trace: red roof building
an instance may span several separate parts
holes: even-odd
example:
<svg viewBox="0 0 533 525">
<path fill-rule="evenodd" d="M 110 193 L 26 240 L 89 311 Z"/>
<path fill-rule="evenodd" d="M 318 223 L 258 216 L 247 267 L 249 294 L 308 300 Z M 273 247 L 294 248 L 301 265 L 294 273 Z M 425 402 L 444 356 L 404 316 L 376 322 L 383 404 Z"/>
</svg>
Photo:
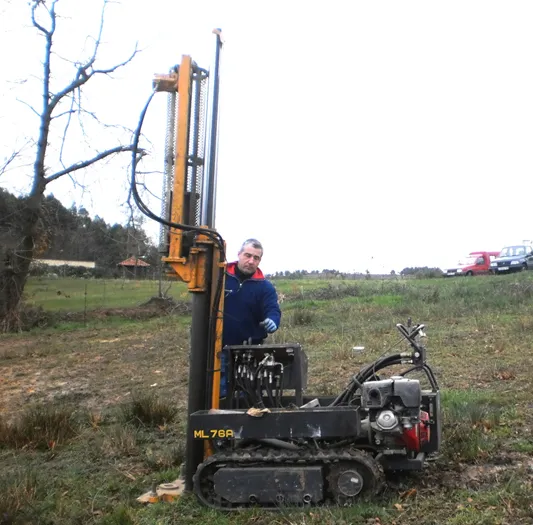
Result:
<svg viewBox="0 0 533 525">
<path fill-rule="evenodd" d="M 133 256 L 117 264 L 118 267 L 122 267 L 123 273 L 123 278 L 146 278 L 149 269 L 151 265 L 143 260 Z"/>
<path fill-rule="evenodd" d="M 119 263 L 118 262 L 118 266 L 129 267 L 127 268 L 138 267 L 150 267 L 150 264 L 147 263 L 141 259 L 137 258 L 133 257 L 131 257 Z"/>
</svg>

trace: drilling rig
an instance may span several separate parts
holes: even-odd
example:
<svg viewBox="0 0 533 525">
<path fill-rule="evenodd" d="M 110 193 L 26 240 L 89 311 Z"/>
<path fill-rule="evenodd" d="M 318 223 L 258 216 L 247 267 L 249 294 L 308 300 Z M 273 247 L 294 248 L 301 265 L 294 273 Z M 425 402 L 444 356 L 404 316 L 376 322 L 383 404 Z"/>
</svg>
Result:
<svg viewBox="0 0 533 525">
<path fill-rule="evenodd" d="M 223 43 L 220 30 L 214 30 L 216 42 L 214 64 L 209 71 L 200 67 L 187 55 L 167 74 L 154 76 L 154 93 L 166 92 L 169 100 L 168 109 L 164 192 L 162 217 L 157 217 L 145 206 L 136 189 L 134 167 L 132 178 L 133 193 L 140 210 L 161 224 L 161 244 L 163 259 L 172 275 L 187 284 L 192 300 L 186 457 L 183 475 L 185 491 L 194 492 L 202 504 L 216 509 L 232 510 L 254 506 L 277 508 L 286 505 L 311 506 L 331 503 L 351 505 L 382 490 L 386 471 L 422 470 L 427 456 L 439 450 L 441 439 L 440 391 L 434 373 L 426 361 L 426 349 L 421 340 L 424 324 L 396 324 L 408 350 L 386 355 L 363 367 L 348 380 L 346 388 L 336 396 L 309 395 L 306 391 L 308 376 L 308 358 L 300 343 L 222 346 L 226 258 L 224 240 L 215 228 L 219 107 L 220 61 Z M 169 484 L 152 490 L 153 502 L 180 492 L 181 486 Z M 224 353 L 228 364 L 226 394 L 221 398 L 221 357 Z M 382 375 L 385 369 L 404 364 L 407 369 L 392 375 Z"/>
</svg>

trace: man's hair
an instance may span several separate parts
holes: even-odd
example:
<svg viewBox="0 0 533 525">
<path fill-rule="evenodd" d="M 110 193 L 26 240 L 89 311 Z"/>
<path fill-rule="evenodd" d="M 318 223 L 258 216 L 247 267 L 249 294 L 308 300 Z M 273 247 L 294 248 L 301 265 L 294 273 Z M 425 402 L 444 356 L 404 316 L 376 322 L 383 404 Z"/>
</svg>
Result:
<svg viewBox="0 0 533 525">
<path fill-rule="evenodd" d="M 251 238 L 244 241 L 238 253 L 242 253 L 246 245 L 252 245 L 253 248 L 262 250 L 261 251 L 261 257 L 263 254 L 263 246 L 257 239 Z"/>
</svg>

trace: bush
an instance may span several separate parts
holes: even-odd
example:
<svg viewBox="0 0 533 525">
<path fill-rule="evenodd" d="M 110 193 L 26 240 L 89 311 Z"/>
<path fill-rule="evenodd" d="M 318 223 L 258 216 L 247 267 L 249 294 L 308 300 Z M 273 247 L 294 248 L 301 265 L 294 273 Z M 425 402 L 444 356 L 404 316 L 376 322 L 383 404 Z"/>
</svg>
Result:
<svg viewBox="0 0 533 525">
<path fill-rule="evenodd" d="M 28 331 L 37 328 L 43 328 L 52 326 L 57 322 L 57 317 L 54 313 L 47 312 L 40 306 L 30 306 L 21 301 L 18 308 L 18 314 L 19 322 L 16 330 Z"/>
<path fill-rule="evenodd" d="M 306 299 L 323 300 L 336 299 L 346 297 L 356 297 L 361 295 L 361 289 L 358 284 L 344 285 L 345 284 L 336 285 L 328 284 L 327 286 L 314 289 L 306 292 Z"/>
<path fill-rule="evenodd" d="M 289 325 L 296 326 L 304 326 L 312 324 L 315 318 L 315 314 L 310 310 L 302 308 L 296 308 L 290 313 L 289 320 Z"/>
<path fill-rule="evenodd" d="M 74 416 L 76 410 L 70 406 L 36 405 L 28 409 L 14 423 L 8 424 L 4 421 L 0 421 L 0 443 L 15 448 L 25 447 L 48 450 L 65 443 L 77 434 Z"/>
<path fill-rule="evenodd" d="M 175 404 L 163 401 L 152 394 L 144 394 L 140 395 L 135 395 L 130 403 L 122 406 L 122 416 L 125 422 L 140 426 L 147 426 L 151 427 L 162 426 L 174 420 L 177 414 L 177 408 Z"/>
<path fill-rule="evenodd" d="M 403 269 L 400 273 L 400 275 L 405 276 L 413 276 L 420 279 L 433 278 L 441 277 L 443 274 L 442 270 L 438 268 L 420 267 L 409 267 Z"/>
</svg>

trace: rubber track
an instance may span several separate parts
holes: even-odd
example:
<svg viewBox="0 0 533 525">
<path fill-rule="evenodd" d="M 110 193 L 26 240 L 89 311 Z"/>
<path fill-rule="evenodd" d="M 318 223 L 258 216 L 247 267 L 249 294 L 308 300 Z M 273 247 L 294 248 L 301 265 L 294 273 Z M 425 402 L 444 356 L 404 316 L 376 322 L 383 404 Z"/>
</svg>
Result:
<svg viewBox="0 0 533 525">
<path fill-rule="evenodd" d="M 247 465 L 276 466 L 294 466 L 300 468 L 304 466 L 311 466 L 340 467 L 342 463 L 347 463 L 347 467 L 356 463 L 365 467 L 372 473 L 374 481 L 371 487 L 364 490 L 364 496 L 371 496 L 377 494 L 383 487 L 384 476 L 382 467 L 368 452 L 352 448 L 348 448 L 329 450 L 316 450 L 304 449 L 300 451 L 293 451 L 269 448 L 263 448 L 255 450 L 222 451 L 214 454 L 200 464 L 193 478 L 194 492 L 202 504 L 213 509 L 229 511 L 257 506 L 257 504 L 234 504 L 225 501 L 220 503 L 214 500 L 211 493 L 206 493 L 205 488 L 211 489 L 211 483 L 205 478 L 215 473 L 219 463 L 221 468 L 229 465 L 243 467 Z M 329 497 L 331 503 L 348 505 L 354 503 L 356 499 L 361 499 L 363 493 L 352 499 L 334 493 L 328 486 L 328 475 L 326 474 L 324 481 L 326 489 L 326 500 Z M 270 508 L 275 509 L 280 507 L 273 503 Z M 327 468 L 327 473 L 331 469 Z M 317 504 L 309 504 L 313 506 Z"/>
</svg>

